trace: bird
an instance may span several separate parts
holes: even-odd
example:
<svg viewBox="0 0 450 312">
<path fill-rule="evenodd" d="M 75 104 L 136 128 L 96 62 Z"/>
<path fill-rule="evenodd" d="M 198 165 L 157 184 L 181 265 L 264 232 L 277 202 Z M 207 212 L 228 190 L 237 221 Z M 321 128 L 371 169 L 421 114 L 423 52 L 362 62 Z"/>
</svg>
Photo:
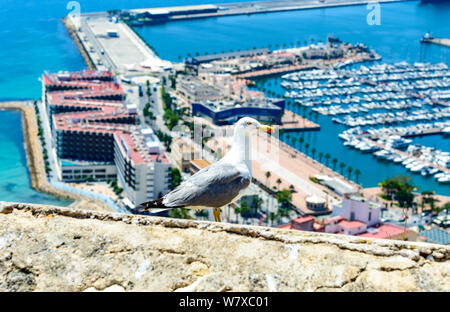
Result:
<svg viewBox="0 0 450 312">
<path fill-rule="evenodd" d="M 263 125 L 254 118 L 247 117 L 243 117 L 236 122 L 233 134 L 233 142 L 232 147 L 226 155 L 218 161 L 202 169 L 184 181 L 173 190 L 162 197 L 155 200 L 142 203 L 136 207 L 139 212 L 155 209 L 172 209 L 176 208 L 199 209 L 213 209 L 213 215 L 216 222 L 221 222 L 220 208 L 239 199 L 243 194 L 244 190 L 249 186 L 252 178 L 251 161 L 249 156 L 250 146 L 249 136 L 256 130 L 263 131 L 270 134 L 273 130 L 272 126 Z"/>
</svg>

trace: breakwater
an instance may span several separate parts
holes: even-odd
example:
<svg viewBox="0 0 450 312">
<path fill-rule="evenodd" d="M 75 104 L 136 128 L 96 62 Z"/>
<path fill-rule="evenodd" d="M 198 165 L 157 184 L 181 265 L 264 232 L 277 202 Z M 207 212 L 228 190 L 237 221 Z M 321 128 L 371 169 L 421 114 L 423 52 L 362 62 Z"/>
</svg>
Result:
<svg viewBox="0 0 450 312">
<path fill-rule="evenodd" d="M 80 37 L 78 35 L 76 29 L 73 25 L 68 19 L 66 16 L 62 21 L 67 30 L 69 35 L 74 41 L 88 69 L 96 69 L 96 67 L 85 46 L 82 42 Z"/>
</svg>

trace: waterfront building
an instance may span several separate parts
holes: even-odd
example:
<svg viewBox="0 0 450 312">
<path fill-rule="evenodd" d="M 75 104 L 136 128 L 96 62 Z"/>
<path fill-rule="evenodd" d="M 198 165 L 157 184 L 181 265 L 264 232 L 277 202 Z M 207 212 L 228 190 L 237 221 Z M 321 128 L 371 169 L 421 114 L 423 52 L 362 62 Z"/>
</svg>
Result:
<svg viewBox="0 0 450 312">
<path fill-rule="evenodd" d="M 284 99 L 256 98 L 241 103 L 234 101 L 206 101 L 192 104 L 192 116 L 202 116 L 207 118 L 217 125 L 221 125 L 232 124 L 244 116 L 252 117 L 260 121 L 275 124 L 280 124 L 284 111 L 285 102 Z"/>
<path fill-rule="evenodd" d="M 159 197 L 168 191 L 170 182 L 169 177 L 170 164 L 158 139 L 151 129 L 143 129 L 136 125 L 138 119 L 136 105 L 125 102 L 125 93 L 121 86 L 115 79 L 111 72 L 84 71 L 75 73 L 61 73 L 53 74 L 45 73 L 42 78 L 43 88 L 43 99 L 49 118 L 52 131 L 52 143 L 55 147 L 58 158 L 57 174 L 63 182 L 79 182 L 89 180 L 98 180 L 118 179 L 129 202 L 133 205 Z"/>
<path fill-rule="evenodd" d="M 181 100 L 180 105 L 183 106 L 183 104 L 187 106 L 191 105 L 193 103 L 209 100 L 219 100 L 222 96 L 222 91 L 218 88 L 203 81 L 193 76 L 184 76 L 180 75 L 177 79 L 177 87 L 176 91 L 177 97 Z"/>
<path fill-rule="evenodd" d="M 162 150 L 160 150 L 160 142 L 150 129 L 140 129 L 142 130 L 129 133 L 125 132 L 116 134 L 114 144 L 115 163 L 117 168 L 117 177 L 124 189 L 126 196 L 134 205 L 161 197 L 169 191 L 170 179 L 170 165 Z"/>
</svg>

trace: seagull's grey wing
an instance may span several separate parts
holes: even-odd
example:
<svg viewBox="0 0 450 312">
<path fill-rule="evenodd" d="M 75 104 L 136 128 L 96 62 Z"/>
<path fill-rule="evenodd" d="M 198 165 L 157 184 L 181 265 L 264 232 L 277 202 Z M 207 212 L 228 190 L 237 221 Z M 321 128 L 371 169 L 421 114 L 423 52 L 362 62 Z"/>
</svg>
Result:
<svg viewBox="0 0 450 312">
<path fill-rule="evenodd" d="M 240 171 L 232 165 L 220 161 L 201 170 L 185 181 L 172 191 L 163 197 L 162 203 L 167 207 L 220 207 L 229 203 L 244 189 L 250 184 L 250 177 L 241 175 Z"/>
</svg>

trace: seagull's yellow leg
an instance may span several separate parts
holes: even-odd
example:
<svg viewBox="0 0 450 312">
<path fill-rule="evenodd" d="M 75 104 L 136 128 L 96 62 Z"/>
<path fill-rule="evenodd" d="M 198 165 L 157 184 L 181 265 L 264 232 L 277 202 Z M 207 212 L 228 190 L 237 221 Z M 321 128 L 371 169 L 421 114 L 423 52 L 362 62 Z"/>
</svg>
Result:
<svg viewBox="0 0 450 312">
<path fill-rule="evenodd" d="M 221 214 L 220 208 L 213 208 L 213 212 L 214 218 L 216 222 L 221 222 L 221 218 L 220 214 Z"/>
</svg>

